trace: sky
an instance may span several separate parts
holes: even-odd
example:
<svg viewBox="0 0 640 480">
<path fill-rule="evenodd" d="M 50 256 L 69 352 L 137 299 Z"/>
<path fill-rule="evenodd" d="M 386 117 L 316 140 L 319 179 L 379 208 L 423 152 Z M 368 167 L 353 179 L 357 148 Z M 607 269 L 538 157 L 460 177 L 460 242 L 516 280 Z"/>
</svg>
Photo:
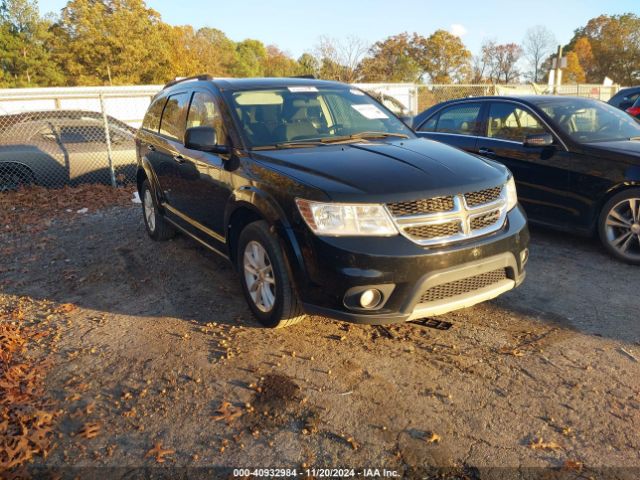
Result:
<svg viewBox="0 0 640 480">
<path fill-rule="evenodd" d="M 536 0 L 527 2 L 520 0 L 453 0 L 449 2 L 429 0 L 318 0 L 314 1 L 276 0 L 234 0 L 221 2 L 214 0 L 146 0 L 147 6 L 159 12 L 165 22 L 175 25 L 191 24 L 196 28 L 204 26 L 218 28 L 234 41 L 253 38 L 268 44 L 274 44 L 296 58 L 306 51 L 312 51 L 321 36 L 343 39 L 352 35 L 371 43 L 405 31 L 418 33 L 427 36 L 437 29 L 444 29 L 459 36 L 474 54 L 478 53 L 484 39 L 493 39 L 500 43 L 521 42 L 528 27 L 545 24 L 555 35 L 558 43 L 567 44 L 575 29 L 585 25 L 588 20 L 602 14 L 615 14 L 631 12 L 640 15 L 640 0 Z M 58 13 L 66 4 L 66 0 L 39 0 L 41 13 Z"/>
</svg>

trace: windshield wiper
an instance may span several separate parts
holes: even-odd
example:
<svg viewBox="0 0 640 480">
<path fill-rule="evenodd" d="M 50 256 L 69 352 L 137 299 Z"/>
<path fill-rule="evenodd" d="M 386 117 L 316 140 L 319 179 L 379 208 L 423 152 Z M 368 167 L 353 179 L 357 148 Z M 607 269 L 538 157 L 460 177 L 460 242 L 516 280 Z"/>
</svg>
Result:
<svg viewBox="0 0 640 480">
<path fill-rule="evenodd" d="M 253 147 L 252 150 L 270 150 L 274 149 L 297 148 L 302 148 L 316 146 L 320 145 L 324 145 L 326 143 L 319 141 L 314 140 L 310 141 L 300 141 L 282 142 L 271 145 L 266 145 Z"/>
<path fill-rule="evenodd" d="M 265 150 L 289 148 L 300 148 L 316 146 L 337 143 L 345 143 L 358 140 L 377 138 L 397 137 L 400 138 L 409 138 L 409 136 L 405 134 L 384 132 L 368 131 L 349 135 L 327 137 L 323 137 L 315 139 L 303 140 L 296 141 L 282 142 L 271 145 L 257 146 L 252 148 L 255 150 Z"/>
<path fill-rule="evenodd" d="M 405 134 L 397 133 L 384 132 L 370 131 L 362 132 L 355 134 L 350 135 L 349 137 L 354 139 L 363 138 L 381 138 L 392 137 L 405 138 L 409 138 L 409 136 Z"/>
</svg>

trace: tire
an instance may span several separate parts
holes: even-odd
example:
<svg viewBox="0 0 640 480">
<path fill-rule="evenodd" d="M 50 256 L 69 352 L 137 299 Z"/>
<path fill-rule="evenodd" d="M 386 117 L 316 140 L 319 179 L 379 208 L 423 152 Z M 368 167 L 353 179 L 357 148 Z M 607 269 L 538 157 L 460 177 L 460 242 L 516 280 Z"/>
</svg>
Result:
<svg viewBox="0 0 640 480">
<path fill-rule="evenodd" d="M 277 238 L 269 229 L 268 223 L 261 220 L 247 225 L 240 234 L 236 252 L 237 266 L 244 295 L 254 315 L 262 325 L 272 328 L 281 328 L 293 325 L 304 319 L 305 315 L 297 297 L 285 257 Z"/>
<path fill-rule="evenodd" d="M 11 163 L 0 163 L 0 192 L 17 190 L 21 187 L 34 184 L 34 176 L 32 171 L 27 167 L 19 164 Z"/>
<path fill-rule="evenodd" d="M 173 226 L 168 223 L 159 212 L 157 200 L 150 187 L 149 181 L 145 180 L 142 185 L 141 192 L 142 212 L 146 230 L 150 238 L 156 241 L 164 241 L 173 238 L 176 232 Z"/>
<path fill-rule="evenodd" d="M 604 246 L 611 255 L 623 261 L 631 264 L 640 265 L 640 188 L 629 188 L 615 195 L 603 206 L 598 222 L 598 231 L 600 239 Z"/>
</svg>

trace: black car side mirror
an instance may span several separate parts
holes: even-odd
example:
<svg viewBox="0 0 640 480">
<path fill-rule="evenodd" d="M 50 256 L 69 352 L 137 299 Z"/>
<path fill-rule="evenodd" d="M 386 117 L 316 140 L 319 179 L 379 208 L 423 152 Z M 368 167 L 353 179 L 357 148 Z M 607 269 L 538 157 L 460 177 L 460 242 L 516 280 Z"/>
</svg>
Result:
<svg viewBox="0 0 640 480">
<path fill-rule="evenodd" d="M 552 135 L 548 133 L 541 134 L 531 134 L 526 136 L 523 145 L 526 147 L 547 147 L 552 145 L 554 140 Z"/>
<path fill-rule="evenodd" d="M 187 128 L 185 135 L 185 139 L 184 144 L 186 148 L 194 150 L 220 154 L 224 154 L 229 152 L 229 148 L 225 145 L 221 145 L 217 144 L 217 136 L 214 128 L 205 126 Z"/>
</svg>

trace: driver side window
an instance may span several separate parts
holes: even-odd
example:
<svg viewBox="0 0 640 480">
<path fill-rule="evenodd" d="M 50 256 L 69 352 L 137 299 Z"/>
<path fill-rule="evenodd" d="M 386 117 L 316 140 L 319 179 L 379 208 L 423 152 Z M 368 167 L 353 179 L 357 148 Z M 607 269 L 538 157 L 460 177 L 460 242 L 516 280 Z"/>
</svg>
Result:
<svg viewBox="0 0 640 480">
<path fill-rule="evenodd" d="M 216 131 L 216 135 L 219 143 L 225 143 L 226 137 L 223 126 L 223 121 L 215 97 L 209 93 L 196 91 L 194 92 L 187 116 L 186 128 L 205 126 L 213 127 Z"/>
<path fill-rule="evenodd" d="M 538 119 L 531 113 L 515 104 L 507 103 L 493 103 L 490 105 L 487 125 L 487 137 L 518 142 L 523 142 L 527 135 L 548 133 Z"/>
</svg>

